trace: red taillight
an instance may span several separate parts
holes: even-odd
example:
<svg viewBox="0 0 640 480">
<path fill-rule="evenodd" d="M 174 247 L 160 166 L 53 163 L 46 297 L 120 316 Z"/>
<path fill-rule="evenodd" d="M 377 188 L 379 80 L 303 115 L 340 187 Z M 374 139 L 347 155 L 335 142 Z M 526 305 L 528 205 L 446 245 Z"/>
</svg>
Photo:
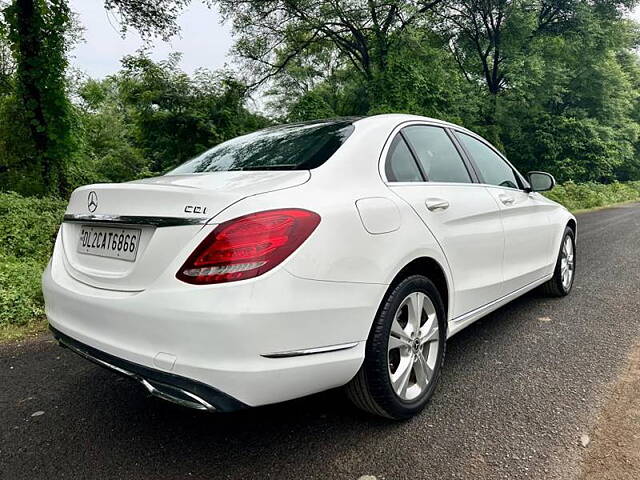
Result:
<svg viewBox="0 0 640 480">
<path fill-rule="evenodd" d="M 300 209 L 280 209 L 256 213 L 237 218 L 220 224 L 206 237 L 187 260 L 176 275 L 178 279 L 191 284 L 207 284 L 228 282 L 252 278 L 267 272 L 282 262 L 306 240 L 320 222 L 320 216 L 313 212 Z"/>
</svg>

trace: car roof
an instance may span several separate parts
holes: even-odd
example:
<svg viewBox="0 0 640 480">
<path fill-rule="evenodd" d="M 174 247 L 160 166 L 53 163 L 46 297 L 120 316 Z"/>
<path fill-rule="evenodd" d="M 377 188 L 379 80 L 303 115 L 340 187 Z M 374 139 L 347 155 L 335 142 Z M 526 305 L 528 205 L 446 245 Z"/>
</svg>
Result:
<svg viewBox="0 0 640 480">
<path fill-rule="evenodd" d="M 398 113 L 387 113 L 385 114 L 379 114 L 368 116 L 350 116 L 334 117 L 282 124 L 275 125 L 264 128 L 263 130 L 269 130 L 292 126 L 301 126 L 319 124 L 342 124 L 346 125 L 351 124 L 365 126 L 374 125 L 379 126 L 386 125 L 393 127 L 405 122 L 416 121 L 427 122 L 458 129 L 472 134 L 474 133 L 459 125 L 439 119 L 417 115 Z"/>
<path fill-rule="evenodd" d="M 399 123 L 414 121 L 419 121 L 433 123 L 458 129 L 469 132 L 470 131 L 461 126 L 442 120 L 434 118 L 410 114 L 394 113 L 389 113 L 387 114 L 379 114 L 365 117 L 361 117 L 354 120 L 353 123 L 360 124 L 364 124 L 373 122 L 378 123 L 401 124 Z"/>
</svg>

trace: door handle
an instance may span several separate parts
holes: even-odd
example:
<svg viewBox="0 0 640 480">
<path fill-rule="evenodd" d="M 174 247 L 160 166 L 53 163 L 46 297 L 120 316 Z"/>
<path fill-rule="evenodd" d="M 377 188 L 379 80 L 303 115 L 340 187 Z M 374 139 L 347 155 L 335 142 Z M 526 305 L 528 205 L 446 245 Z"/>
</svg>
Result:
<svg viewBox="0 0 640 480">
<path fill-rule="evenodd" d="M 501 194 L 498 196 L 501 202 L 505 205 L 511 205 L 513 204 L 515 200 L 514 197 L 505 194 Z"/>
<path fill-rule="evenodd" d="M 450 206 L 449 202 L 443 199 L 437 198 L 430 198 L 425 201 L 426 206 L 429 211 L 446 210 Z"/>
</svg>

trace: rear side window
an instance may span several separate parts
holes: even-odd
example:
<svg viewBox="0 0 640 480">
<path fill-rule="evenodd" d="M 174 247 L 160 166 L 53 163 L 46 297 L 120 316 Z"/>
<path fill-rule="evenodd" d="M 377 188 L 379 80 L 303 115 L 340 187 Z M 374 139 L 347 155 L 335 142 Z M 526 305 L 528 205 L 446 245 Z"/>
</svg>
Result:
<svg viewBox="0 0 640 480">
<path fill-rule="evenodd" d="M 385 172 L 388 180 L 392 182 L 420 182 L 424 181 L 416 162 L 410 150 L 402 136 L 399 133 L 394 139 L 389 150 L 385 167 Z"/>
<path fill-rule="evenodd" d="M 514 171 L 495 151 L 482 142 L 464 133 L 457 133 L 456 135 L 462 142 L 473 158 L 485 183 L 487 184 L 516 189 L 520 188 L 518 180 Z"/>
<path fill-rule="evenodd" d="M 443 182 L 471 183 L 471 179 L 463 160 L 445 130 L 439 127 L 425 126 L 412 126 L 404 128 L 403 133 L 415 152 L 428 181 Z"/>
<path fill-rule="evenodd" d="M 173 175 L 223 171 L 256 170 L 304 170 L 316 168 L 326 162 L 350 136 L 354 129 L 351 120 L 329 120 L 277 126 L 265 129 L 224 142 L 216 146 L 167 173 L 167 175 Z"/>
</svg>

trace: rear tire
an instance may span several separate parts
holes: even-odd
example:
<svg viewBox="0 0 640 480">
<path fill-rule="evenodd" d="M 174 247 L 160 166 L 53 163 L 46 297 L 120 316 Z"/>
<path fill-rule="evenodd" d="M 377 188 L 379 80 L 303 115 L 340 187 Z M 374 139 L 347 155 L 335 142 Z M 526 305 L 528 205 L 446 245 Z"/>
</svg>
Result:
<svg viewBox="0 0 640 480">
<path fill-rule="evenodd" d="M 406 419 L 420 412 L 429 401 L 437 385 L 445 353 L 447 324 L 445 310 L 439 291 L 429 279 L 420 275 L 413 275 L 404 279 L 387 294 L 374 321 L 366 346 L 364 363 L 358 373 L 346 387 L 347 395 L 357 407 L 372 414 L 393 419 Z"/>
<path fill-rule="evenodd" d="M 563 235 L 562 240 L 558 254 L 553 276 L 552 278 L 541 286 L 541 291 L 548 296 L 557 297 L 563 297 L 570 293 L 575 278 L 576 256 L 575 235 L 573 231 L 570 227 L 566 227 Z"/>
</svg>

